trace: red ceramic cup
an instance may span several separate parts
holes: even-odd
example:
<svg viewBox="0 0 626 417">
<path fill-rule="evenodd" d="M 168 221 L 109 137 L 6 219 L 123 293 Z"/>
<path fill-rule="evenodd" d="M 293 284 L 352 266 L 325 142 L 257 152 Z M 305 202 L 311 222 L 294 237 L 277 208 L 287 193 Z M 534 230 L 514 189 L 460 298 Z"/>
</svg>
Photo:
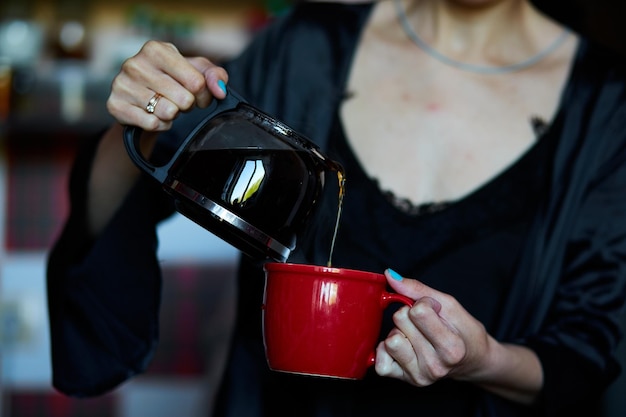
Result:
<svg viewBox="0 0 626 417">
<path fill-rule="evenodd" d="M 398 302 L 411 306 L 414 301 L 408 297 L 386 291 L 386 278 L 382 274 L 346 269 L 287 263 L 267 263 L 264 268 L 266 277 L 263 310 L 263 333 L 267 363 L 272 370 L 292 373 L 350 379 L 363 379 L 367 369 L 375 363 L 375 348 L 379 339 L 383 312 L 391 303 Z"/>
</svg>

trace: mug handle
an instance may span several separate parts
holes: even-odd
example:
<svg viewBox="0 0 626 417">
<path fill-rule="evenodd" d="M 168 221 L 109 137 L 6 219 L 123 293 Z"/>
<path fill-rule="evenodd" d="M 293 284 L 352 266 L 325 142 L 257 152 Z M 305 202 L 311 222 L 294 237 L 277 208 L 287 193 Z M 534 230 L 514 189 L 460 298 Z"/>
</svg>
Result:
<svg viewBox="0 0 626 417">
<path fill-rule="evenodd" d="M 166 180 L 170 168 L 194 137 L 197 132 L 206 125 L 206 123 L 218 114 L 225 111 L 235 109 L 241 103 L 247 103 L 242 97 L 229 87 L 225 98 L 220 100 L 214 99 L 206 110 L 209 113 L 204 118 L 185 139 L 179 147 L 172 158 L 164 165 L 160 166 L 156 166 L 147 161 L 140 151 L 140 142 L 143 129 L 136 126 L 128 125 L 124 126 L 123 138 L 125 147 L 130 158 L 136 166 L 162 183 Z"/>
<path fill-rule="evenodd" d="M 391 303 L 401 303 L 406 305 L 410 307 L 414 304 L 415 300 L 401 294 L 384 291 L 381 295 L 381 305 L 384 311 Z M 375 351 L 373 351 L 368 358 L 367 366 L 370 367 L 374 365 L 376 356 Z"/>
</svg>

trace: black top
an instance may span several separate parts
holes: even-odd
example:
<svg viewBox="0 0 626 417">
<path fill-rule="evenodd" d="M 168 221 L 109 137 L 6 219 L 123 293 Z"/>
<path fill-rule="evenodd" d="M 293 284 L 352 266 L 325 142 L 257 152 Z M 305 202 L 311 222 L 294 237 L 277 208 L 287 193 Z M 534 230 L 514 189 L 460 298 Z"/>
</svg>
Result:
<svg viewBox="0 0 626 417">
<path fill-rule="evenodd" d="M 361 269 L 379 272 L 390 266 L 404 276 L 417 278 L 432 287 L 455 295 L 462 305 L 493 333 L 502 310 L 501 304 L 510 285 L 530 223 L 547 191 L 545 178 L 556 139 L 554 134 L 543 137 L 517 161 L 490 181 L 460 200 L 437 206 L 436 210 L 419 210 L 419 214 L 412 214 L 405 204 L 398 206 L 387 192 L 380 189 L 376 180 L 368 177 L 351 148 L 340 122 L 335 120 L 327 154 L 343 165 L 346 175 L 346 194 L 332 266 Z M 449 381 L 440 382 L 424 389 L 417 389 L 406 384 L 381 378 L 370 371 L 364 381 L 355 382 L 331 381 L 305 377 L 269 376 L 264 386 L 273 385 L 272 391 L 287 393 L 291 407 L 306 404 L 297 408 L 299 417 L 324 415 L 323 407 L 344 410 L 342 416 L 375 416 L 404 414 L 409 409 L 418 405 L 420 415 L 432 417 L 441 416 L 466 416 L 474 414 L 477 390 L 465 384 Z M 337 203 L 333 189 L 322 207 L 325 233 L 317 231 L 313 246 L 307 247 L 317 264 L 326 264 Z M 393 306 L 387 309 L 381 336 L 387 334 L 391 328 Z M 273 403 L 267 415 L 278 415 L 283 408 L 284 398 L 278 408 Z M 380 398 L 390 399 L 381 404 Z M 329 397 L 320 402 L 322 396 Z"/>
<path fill-rule="evenodd" d="M 222 391 L 217 398 L 232 416 L 305 414 L 308 409 L 320 416 L 349 416 L 354 407 L 365 407 L 354 414 L 361 416 L 397 403 L 396 413 L 412 414 L 421 410 L 416 395 L 427 394 L 433 403 L 469 405 L 477 406 L 456 415 L 511 416 L 581 412 L 617 374 L 614 349 L 621 336 L 618 325 L 626 297 L 626 197 L 626 87 L 623 68 L 598 47 L 582 39 L 557 115 L 539 146 L 547 142 L 544 182 L 534 199 L 530 190 L 516 212 L 518 193 L 541 184 L 532 181 L 527 185 L 511 171 L 535 172 L 522 167 L 531 152 L 506 173 L 445 210 L 418 220 L 400 213 L 381 199 L 379 191 L 360 193 L 350 176 L 346 199 L 371 198 L 379 201 L 346 209 L 345 216 L 369 226 L 357 232 L 378 231 L 376 238 L 357 248 L 366 255 L 359 260 L 344 253 L 350 223 L 342 225 L 334 264 L 353 264 L 364 270 L 391 267 L 403 274 L 421 279 L 444 291 L 453 283 L 460 288 L 451 295 L 464 298 L 464 285 L 481 278 L 468 271 L 481 271 L 496 284 L 490 291 L 495 296 L 508 286 L 506 297 L 477 308 L 475 295 L 463 301 L 486 321 L 496 339 L 524 344 L 537 352 L 544 370 L 544 387 L 535 410 L 526 410 L 468 385 L 444 382 L 423 390 L 385 378 L 376 377 L 351 384 L 287 377 L 268 371 L 263 354 L 259 321 L 263 279 L 259 263 L 242 257 L 239 276 L 239 306 L 234 339 Z M 171 203 L 157 185 L 142 177 L 99 238 L 90 237 L 85 226 L 87 173 L 98 141 L 85 141 L 85 149 L 79 156 L 72 174 L 70 218 L 49 256 L 48 287 L 54 386 L 72 395 L 93 395 L 107 391 L 145 368 L 158 344 L 158 320 L 160 276 L 155 225 L 172 212 Z M 354 50 L 372 5 L 299 1 L 292 11 L 267 28 L 239 58 L 227 64 L 230 84 L 253 104 L 309 137 L 327 151 L 337 108 L 342 98 Z M 178 142 L 204 116 L 202 109 L 179 116 L 172 130 L 160 136 L 160 144 Z M 388 220 L 397 224 L 427 223 L 418 244 L 406 236 L 402 245 L 387 233 Z M 329 244 L 308 246 L 302 243 L 294 259 L 326 262 Z M 388 217 L 363 216 L 364 207 L 391 213 Z M 455 270 L 457 258 L 473 263 L 462 271 Z M 505 176 L 517 188 L 497 190 Z M 510 262 L 500 258 L 501 244 L 505 251 Z M 494 317 L 482 307 L 502 313 Z M 363 191 L 373 185 L 363 180 Z"/>
<path fill-rule="evenodd" d="M 556 139 L 554 134 L 540 138 L 533 147 L 499 175 L 457 201 L 449 202 L 443 207 L 438 204 L 436 209 L 422 210 L 420 214 L 407 213 L 406 204 L 397 207 L 379 187 L 375 179 L 369 177 L 357 159 L 338 120 L 335 126 L 328 153 L 342 163 L 346 171 L 345 215 L 341 219 L 333 261 L 333 266 L 363 269 L 379 273 L 389 266 L 404 276 L 416 278 L 430 286 L 446 293 L 456 294 L 462 305 L 485 325 L 492 334 L 495 330 L 496 319 L 500 314 L 500 304 L 509 288 L 530 223 L 547 191 L 547 185 L 544 180 Z M 326 209 L 330 218 L 334 209 L 333 200 L 329 198 Z M 322 242 L 316 252 L 324 254 Z"/>
</svg>

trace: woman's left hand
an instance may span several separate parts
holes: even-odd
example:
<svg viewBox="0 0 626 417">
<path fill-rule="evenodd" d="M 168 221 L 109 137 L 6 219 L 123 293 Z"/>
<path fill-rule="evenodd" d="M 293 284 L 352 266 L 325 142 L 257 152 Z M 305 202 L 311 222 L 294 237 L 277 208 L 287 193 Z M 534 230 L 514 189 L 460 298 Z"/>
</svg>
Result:
<svg viewBox="0 0 626 417">
<path fill-rule="evenodd" d="M 388 269 L 385 274 L 390 285 L 397 292 L 416 300 L 412 307 L 404 306 L 392 316 L 396 327 L 377 347 L 375 370 L 379 375 L 396 378 L 417 386 L 427 386 L 443 378 L 449 378 L 471 382 L 491 392 L 513 401 L 528 405 L 534 402 L 543 385 L 543 372 L 540 360 L 534 351 L 525 346 L 498 342 L 488 334 L 484 326 L 463 308 L 454 297 L 436 290 L 414 279 L 405 279 Z"/>
<path fill-rule="evenodd" d="M 437 291 L 414 279 L 402 279 L 393 272 L 385 271 L 388 281 L 395 291 L 416 300 L 412 307 L 404 306 L 394 314 L 393 319 L 395 326 L 386 339 L 377 346 L 375 370 L 379 375 L 396 378 L 417 386 L 426 386 L 446 377 L 468 380 L 480 377 L 481 371 L 486 367 L 490 352 L 495 342 L 487 333 L 483 325 L 465 310 L 455 298 L 450 295 Z"/>
</svg>

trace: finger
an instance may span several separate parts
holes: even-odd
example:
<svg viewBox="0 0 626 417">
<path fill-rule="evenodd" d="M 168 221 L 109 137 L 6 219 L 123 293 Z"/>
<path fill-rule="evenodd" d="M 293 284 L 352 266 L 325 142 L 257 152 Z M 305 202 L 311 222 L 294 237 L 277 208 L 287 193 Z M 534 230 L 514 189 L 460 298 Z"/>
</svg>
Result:
<svg viewBox="0 0 626 417">
<path fill-rule="evenodd" d="M 446 375 L 450 369 L 461 361 L 467 352 L 461 335 L 443 319 L 437 312 L 441 305 L 435 300 L 428 297 L 424 297 L 416 302 L 411 308 L 402 309 L 396 312 L 393 317 L 394 323 L 401 332 L 406 335 L 422 358 L 423 368 L 434 378 L 440 378 Z"/>
<path fill-rule="evenodd" d="M 404 370 L 410 373 L 415 373 L 419 371 L 419 361 L 418 352 L 425 350 L 419 346 L 422 346 L 429 348 L 426 341 L 422 338 L 421 342 L 415 336 L 414 340 L 417 342 L 417 346 L 414 346 L 411 340 L 401 331 L 394 332 L 396 333 L 391 333 L 384 341 L 385 348 L 389 354 L 400 366 Z"/>
<path fill-rule="evenodd" d="M 169 130 L 172 124 L 172 121 L 165 121 L 160 119 L 156 116 L 136 107 L 132 107 L 128 112 L 125 121 L 121 120 L 117 121 L 123 125 L 129 125 L 136 126 L 145 131 L 158 132 Z"/>
<path fill-rule="evenodd" d="M 206 94 L 207 88 L 204 75 L 188 62 L 172 44 L 154 41 L 150 41 L 145 44 L 137 55 L 125 61 L 122 67 L 122 73 L 129 79 L 128 86 L 133 87 L 141 85 L 166 97 L 182 111 L 189 110 L 196 102 L 196 95 Z"/>
<path fill-rule="evenodd" d="M 152 67 L 140 70 L 136 67 L 144 68 L 136 63 L 124 63 L 124 68 L 113 81 L 112 88 L 107 104 L 109 111 L 120 123 L 136 125 L 145 129 L 160 129 L 176 118 L 180 111 L 184 110 L 194 102 L 194 97 L 179 84 L 173 81 L 169 76 L 162 74 L 161 77 L 166 81 L 160 82 L 160 91 L 146 86 L 155 84 L 153 80 L 155 76 L 149 74 L 155 72 Z M 160 119 L 160 123 L 137 113 L 137 108 L 149 114 L 148 107 L 151 100 L 158 98 L 158 102 L 153 103 L 152 115 Z M 177 95 L 178 99 L 170 98 Z"/>
<path fill-rule="evenodd" d="M 225 69 L 212 63 L 203 57 L 188 58 L 189 63 L 204 76 L 205 82 L 208 90 L 203 90 L 204 96 L 197 95 L 196 98 L 198 106 L 206 108 L 214 96 L 219 99 L 223 99 L 226 95 L 226 85 L 229 79 L 228 74 Z"/>
<path fill-rule="evenodd" d="M 397 337 L 407 340 L 404 336 L 396 336 L 390 333 L 386 340 L 380 342 L 376 348 L 376 361 L 374 368 L 379 375 L 404 380 L 408 380 L 404 370 L 391 353 L 402 341 L 390 341 L 391 348 L 387 346 L 387 341 Z"/>
<path fill-rule="evenodd" d="M 202 108 L 209 106 L 213 97 L 224 98 L 226 94 L 225 86 L 228 80 L 228 75 L 224 68 L 215 65 L 205 58 L 198 57 L 186 59 L 184 65 L 179 61 L 178 56 L 169 57 L 171 62 L 166 59 L 162 66 L 148 70 L 144 76 L 146 80 L 146 85 L 169 99 L 172 103 L 176 105 L 179 111 L 188 111 L 194 104 Z"/>
<path fill-rule="evenodd" d="M 412 367 L 413 361 L 406 361 L 413 358 L 399 356 L 392 352 L 390 353 L 403 368 L 410 377 L 413 383 L 421 386 L 431 384 L 436 381 L 445 377 L 450 373 L 452 367 L 448 362 L 447 358 L 442 356 L 435 343 L 419 330 L 420 329 L 410 324 L 410 319 L 397 317 L 408 314 L 409 309 L 404 309 L 404 312 L 399 312 L 397 316 L 394 316 L 394 322 L 400 323 L 399 331 L 407 338 L 413 348 L 416 361 L 415 367 Z M 441 341 L 438 338 L 437 343 Z"/>
<path fill-rule="evenodd" d="M 389 335 L 382 343 L 382 350 L 385 352 L 381 358 L 381 364 L 380 368 L 381 372 L 387 372 L 387 376 L 398 378 L 417 386 L 424 386 L 432 384 L 436 380 L 431 375 L 427 366 L 427 361 L 422 352 L 432 351 L 432 347 L 424 339 L 416 345 L 405 335 L 400 331 L 396 329 L 396 332 L 392 331 Z"/>
<path fill-rule="evenodd" d="M 181 111 L 189 111 L 196 103 L 196 95 L 202 95 L 201 90 L 204 90 L 206 95 L 208 90 L 204 84 L 204 77 L 190 66 L 188 67 L 194 72 L 186 74 L 185 79 L 181 79 L 181 75 L 174 75 L 163 72 L 157 68 L 151 68 L 145 71 L 144 76 L 145 81 L 144 84 L 152 93 L 151 98 L 154 93 L 158 93 L 163 97 L 170 101 L 176 108 L 176 114 Z M 142 101 L 146 96 L 135 93 L 135 104 L 140 107 L 144 107 L 147 101 Z"/>
<path fill-rule="evenodd" d="M 430 287 L 415 279 L 406 279 L 396 272 L 390 269 L 385 270 L 385 275 L 390 286 L 397 292 L 413 299 L 419 299 L 423 297 L 430 297 L 434 299 L 439 299 L 442 293 Z"/>
<path fill-rule="evenodd" d="M 377 373 L 381 376 L 392 377 L 392 378 L 403 379 L 404 377 L 404 371 L 391 355 L 388 352 L 384 341 L 381 341 L 378 345 L 376 351 L 376 360 L 374 368 Z"/>
<path fill-rule="evenodd" d="M 144 109 L 146 112 L 155 116 L 159 119 L 164 122 L 171 122 L 176 118 L 180 111 L 176 104 L 172 102 L 166 97 L 156 92 L 152 92 L 152 95 L 144 107 Z"/>
<path fill-rule="evenodd" d="M 132 98 L 128 99 L 118 92 L 110 95 L 106 103 L 107 109 L 112 116 L 122 125 L 131 125 L 139 127 L 147 131 L 161 131 L 169 129 L 177 111 L 177 107 L 164 97 L 160 97 L 154 105 L 154 109 L 153 113 L 148 112 L 146 108 L 152 97 L 154 97 L 154 92 L 146 89 L 142 96 L 146 97 L 144 106 L 135 105 L 129 102 L 129 100 L 136 101 Z"/>
<path fill-rule="evenodd" d="M 147 81 L 134 79 L 127 73 L 123 71 L 113 80 L 111 92 L 108 101 L 108 106 L 110 113 L 120 121 L 125 121 L 131 111 L 131 107 L 140 109 L 147 113 L 147 106 L 152 98 L 157 94 L 156 90 L 146 87 Z M 157 117 L 161 117 L 165 120 L 171 120 L 176 117 L 180 108 L 167 97 L 167 93 L 163 94 L 159 93 L 159 102 L 153 107 Z"/>
<path fill-rule="evenodd" d="M 439 301 L 429 297 L 423 297 L 414 303 L 414 304 L 408 311 L 408 316 L 412 324 L 420 329 L 421 333 L 431 340 L 435 340 L 450 336 L 459 334 L 458 330 L 448 322 L 442 313 L 442 307 Z"/>
</svg>

